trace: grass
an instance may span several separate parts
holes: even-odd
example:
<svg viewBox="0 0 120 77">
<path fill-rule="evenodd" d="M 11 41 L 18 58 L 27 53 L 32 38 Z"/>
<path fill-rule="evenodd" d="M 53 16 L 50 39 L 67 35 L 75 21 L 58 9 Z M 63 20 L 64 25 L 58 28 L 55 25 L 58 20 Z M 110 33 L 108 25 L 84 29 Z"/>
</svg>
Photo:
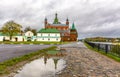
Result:
<svg viewBox="0 0 120 77">
<path fill-rule="evenodd" d="M 107 53 L 107 55 L 104 51 L 100 50 L 98 52 L 98 49 L 96 48 L 91 47 L 91 46 L 86 43 L 84 43 L 86 46 L 88 48 L 99 53 L 108 57 L 118 62 L 120 62 L 120 57 L 110 54 L 112 53 Z"/>
<path fill-rule="evenodd" d="M 32 58 L 33 57 L 41 54 L 41 56 L 43 52 L 43 54 L 49 50 L 57 49 L 56 48 L 56 46 L 54 46 L 44 49 L 34 52 L 28 54 L 18 57 L 5 61 L 0 63 L 0 75 L 12 73 L 10 71 L 12 70 L 8 69 L 15 66 L 13 65 L 17 65 L 15 64 L 25 61 L 31 60 Z"/>
<path fill-rule="evenodd" d="M 20 42 L 16 42 L 4 41 L 5 42 L 0 42 L 0 44 L 67 44 L 69 42 L 46 42 L 34 41 L 28 41 Z"/>
<path fill-rule="evenodd" d="M 51 50 L 46 53 L 48 54 L 53 54 L 54 55 L 58 53 L 60 51 L 55 50 Z"/>
</svg>

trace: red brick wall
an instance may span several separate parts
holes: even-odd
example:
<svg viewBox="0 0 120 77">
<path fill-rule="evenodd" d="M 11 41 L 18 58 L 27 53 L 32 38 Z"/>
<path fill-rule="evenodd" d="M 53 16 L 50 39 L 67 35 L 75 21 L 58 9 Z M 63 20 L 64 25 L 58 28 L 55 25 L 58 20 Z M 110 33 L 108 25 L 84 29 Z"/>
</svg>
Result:
<svg viewBox="0 0 120 77">
<path fill-rule="evenodd" d="M 68 30 L 69 28 L 69 26 L 45 26 L 45 28 L 54 28 L 60 30 Z"/>
</svg>

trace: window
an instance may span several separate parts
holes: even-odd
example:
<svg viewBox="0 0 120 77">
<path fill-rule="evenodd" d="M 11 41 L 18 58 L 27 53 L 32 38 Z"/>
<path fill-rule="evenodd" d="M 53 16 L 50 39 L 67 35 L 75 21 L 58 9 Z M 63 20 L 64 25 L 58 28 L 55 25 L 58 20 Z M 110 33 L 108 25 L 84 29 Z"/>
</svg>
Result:
<svg viewBox="0 0 120 77">
<path fill-rule="evenodd" d="M 50 34 L 47 35 L 50 36 Z"/>
<path fill-rule="evenodd" d="M 28 36 L 30 36 L 30 33 L 28 33 Z"/>
<path fill-rule="evenodd" d="M 44 38 L 41 39 L 44 40 Z"/>
<path fill-rule="evenodd" d="M 58 38 L 55 39 L 58 40 Z"/>
<path fill-rule="evenodd" d="M 50 40 L 50 38 L 47 39 Z"/>
<path fill-rule="evenodd" d="M 64 33 L 62 33 L 62 36 L 64 36 Z"/>
</svg>

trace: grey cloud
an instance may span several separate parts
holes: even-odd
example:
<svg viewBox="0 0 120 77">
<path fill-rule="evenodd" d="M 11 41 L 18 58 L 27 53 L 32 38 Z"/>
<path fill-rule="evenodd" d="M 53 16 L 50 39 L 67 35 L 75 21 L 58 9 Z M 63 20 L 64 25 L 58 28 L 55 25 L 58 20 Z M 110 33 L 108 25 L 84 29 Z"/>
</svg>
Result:
<svg viewBox="0 0 120 77">
<path fill-rule="evenodd" d="M 15 0 L 11 0 L 11 2 L 7 4 L 7 0 L 0 1 L 5 3 L 0 3 L 0 26 L 4 25 L 2 24 L 9 20 L 14 20 L 19 23 L 23 25 L 24 29 L 27 26 L 32 26 L 30 27 L 35 28 L 38 30 L 44 26 L 44 18 L 47 17 L 49 22 L 53 22 L 55 12 L 58 12 L 58 16 L 60 21 L 63 23 L 65 23 L 66 18 L 68 17 L 70 21 L 70 27 L 72 24 L 72 22 L 75 22 L 76 27 L 79 34 L 79 38 L 81 38 L 97 36 L 118 37 L 120 37 L 120 30 L 119 32 L 120 26 L 120 5 L 119 6 L 120 1 L 118 0 L 85 0 L 53 0 L 27 0 L 29 1 L 21 0 L 22 1 Z"/>
</svg>

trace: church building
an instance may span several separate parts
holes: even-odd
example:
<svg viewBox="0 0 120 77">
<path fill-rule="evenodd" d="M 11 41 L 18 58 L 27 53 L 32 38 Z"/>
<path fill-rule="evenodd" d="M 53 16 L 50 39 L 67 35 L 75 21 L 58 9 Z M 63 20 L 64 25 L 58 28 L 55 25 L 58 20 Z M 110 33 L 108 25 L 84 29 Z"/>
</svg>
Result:
<svg viewBox="0 0 120 77">
<path fill-rule="evenodd" d="M 44 25 L 45 29 L 56 29 L 60 31 L 61 39 L 62 43 L 64 41 L 77 41 L 77 37 L 78 37 L 77 31 L 73 22 L 72 27 L 70 27 L 69 23 L 69 19 L 67 18 L 65 23 L 63 25 L 59 20 L 56 12 L 55 17 L 53 23 L 49 23 L 47 19 L 48 18 L 45 18 Z"/>
</svg>

